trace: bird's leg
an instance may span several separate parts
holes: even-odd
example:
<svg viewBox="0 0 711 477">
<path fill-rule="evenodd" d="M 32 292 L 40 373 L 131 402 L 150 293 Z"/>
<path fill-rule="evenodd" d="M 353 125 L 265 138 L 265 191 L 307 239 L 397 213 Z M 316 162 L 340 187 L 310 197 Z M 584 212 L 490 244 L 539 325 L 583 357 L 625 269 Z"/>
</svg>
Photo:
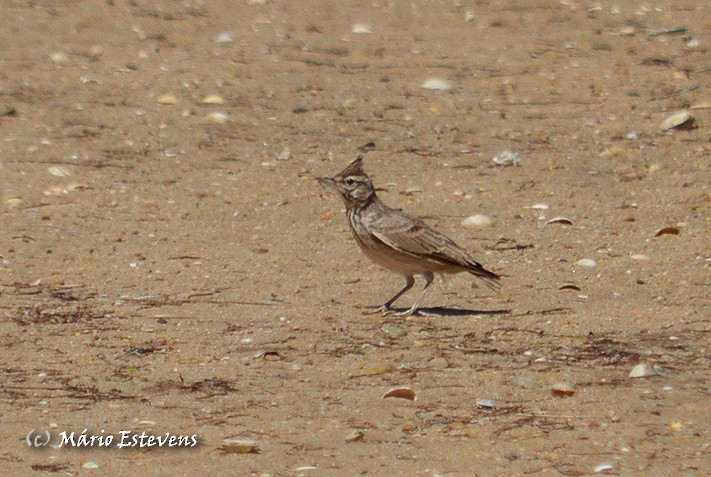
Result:
<svg viewBox="0 0 711 477">
<path fill-rule="evenodd" d="M 367 312 L 366 314 L 370 314 L 387 313 L 391 310 L 390 306 L 399 298 L 408 291 L 414 286 L 415 280 L 411 274 L 406 277 L 406 285 L 389 300 L 379 308 L 371 312 Z"/>
<path fill-rule="evenodd" d="M 422 274 L 426 281 L 426 283 L 422 291 L 410 309 L 398 314 L 400 316 L 410 316 L 418 313 L 418 310 L 428 291 L 434 280 L 434 274 L 429 271 Z"/>
</svg>

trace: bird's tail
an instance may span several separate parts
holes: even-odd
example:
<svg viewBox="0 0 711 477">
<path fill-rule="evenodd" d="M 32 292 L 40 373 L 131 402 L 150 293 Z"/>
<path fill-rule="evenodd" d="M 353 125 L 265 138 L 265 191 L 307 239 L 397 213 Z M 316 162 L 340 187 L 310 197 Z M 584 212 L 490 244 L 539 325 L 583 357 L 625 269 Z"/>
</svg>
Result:
<svg viewBox="0 0 711 477">
<path fill-rule="evenodd" d="M 499 291 L 501 285 L 499 282 L 500 276 L 492 272 L 487 270 L 480 264 L 476 262 L 472 261 L 468 270 L 471 274 L 479 278 L 483 281 L 486 286 L 495 291 Z"/>
</svg>

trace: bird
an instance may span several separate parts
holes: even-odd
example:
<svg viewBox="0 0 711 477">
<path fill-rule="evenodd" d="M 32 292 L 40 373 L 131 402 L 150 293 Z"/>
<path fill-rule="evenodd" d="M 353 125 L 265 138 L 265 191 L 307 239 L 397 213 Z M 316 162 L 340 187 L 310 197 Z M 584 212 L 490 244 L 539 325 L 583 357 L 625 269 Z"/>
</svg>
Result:
<svg viewBox="0 0 711 477">
<path fill-rule="evenodd" d="M 403 276 L 406 281 L 405 286 L 381 306 L 370 313 L 394 313 L 391 305 L 414 286 L 416 275 L 424 277 L 426 284 L 410 308 L 397 314 L 403 316 L 416 315 L 434 280 L 435 274 L 455 274 L 465 272 L 472 274 L 493 290 L 498 290 L 500 286 L 500 276 L 486 269 L 465 250 L 448 237 L 427 225 L 421 220 L 405 213 L 402 209 L 392 208 L 381 201 L 371 179 L 363 168 L 363 156 L 359 156 L 337 175 L 315 178 L 319 182 L 338 194 L 345 205 L 348 224 L 354 238 L 362 252 L 374 263 Z"/>
</svg>

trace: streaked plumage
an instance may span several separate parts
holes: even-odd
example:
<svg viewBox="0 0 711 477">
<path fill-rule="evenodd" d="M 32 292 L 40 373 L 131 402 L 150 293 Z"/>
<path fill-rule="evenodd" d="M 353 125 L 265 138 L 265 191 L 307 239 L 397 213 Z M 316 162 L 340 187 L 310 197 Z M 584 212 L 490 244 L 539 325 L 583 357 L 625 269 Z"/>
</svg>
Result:
<svg viewBox="0 0 711 477">
<path fill-rule="evenodd" d="M 356 241 L 365 255 L 375 263 L 403 275 L 406 279 L 406 286 L 376 311 L 388 312 L 394 301 L 414 286 L 414 275 L 422 275 L 426 281 L 426 285 L 410 309 L 404 312 L 405 316 L 416 313 L 434 278 L 434 273 L 455 273 L 468 272 L 482 279 L 487 286 L 497 289 L 499 276 L 487 270 L 451 239 L 430 227 L 420 220 L 409 216 L 400 209 L 395 209 L 387 206 L 378 198 L 370 178 L 363 170 L 362 155 L 334 177 L 317 177 L 319 181 L 337 192 L 346 205 L 348 223 Z"/>
</svg>

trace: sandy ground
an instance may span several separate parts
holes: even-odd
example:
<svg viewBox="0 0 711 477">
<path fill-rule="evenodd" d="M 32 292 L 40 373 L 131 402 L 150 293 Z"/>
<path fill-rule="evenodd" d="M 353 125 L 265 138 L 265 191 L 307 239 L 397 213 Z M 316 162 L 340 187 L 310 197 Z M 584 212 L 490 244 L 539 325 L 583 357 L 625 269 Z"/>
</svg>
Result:
<svg viewBox="0 0 711 477">
<path fill-rule="evenodd" d="M 74 0 L 68 2 L 5 0 L 0 25 L 0 195 L 1 465 L 4 475 L 265 475 L 282 476 L 707 475 L 711 466 L 711 144 L 710 140 L 711 8 L 705 1 L 595 2 L 576 1 L 304 2 Z M 402 279 L 367 262 L 351 240 L 340 201 L 319 187 L 312 177 L 338 172 L 370 143 L 364 159 L 385 203 L 402 208 L 447 233 L 504 280 L 501 293 L 493 293 L 462 274 L 437 283 L 425 303 L 430 314 L 408 318 L 363 314 L 402 286 Z M 117 436 L 111 447 L 27 447 L 28 432 L 53 441 L 85 429 L 93 436 Z M 197 436 L 197 447 L 117 447 L 121 430 L 148 436 Z M 682 108 L 695 116 L 694 128 L 662 132 L 659 123 Z M 521 154 L 521 167 L 494 167 L 492 158 L 506 149 Z M 464 227 L 463 218 L 484 213 L 495 221 L 488 229 Z M 449 81 L 451 91 L 422 89 L 422 83 L 432 77 Z M 382 395 L 399 386 L 415 392 L 415 401 Z M 645 363 L 653 376 L 634 379 L 628 373 Z M 254 448 L 223 445 L 228 438 L 254 441 Z M 416 295 L 410 292 L 399 305 L 408 307 Z M 573 222 L 545 224 L 559 215 Z"/>
</svg>

